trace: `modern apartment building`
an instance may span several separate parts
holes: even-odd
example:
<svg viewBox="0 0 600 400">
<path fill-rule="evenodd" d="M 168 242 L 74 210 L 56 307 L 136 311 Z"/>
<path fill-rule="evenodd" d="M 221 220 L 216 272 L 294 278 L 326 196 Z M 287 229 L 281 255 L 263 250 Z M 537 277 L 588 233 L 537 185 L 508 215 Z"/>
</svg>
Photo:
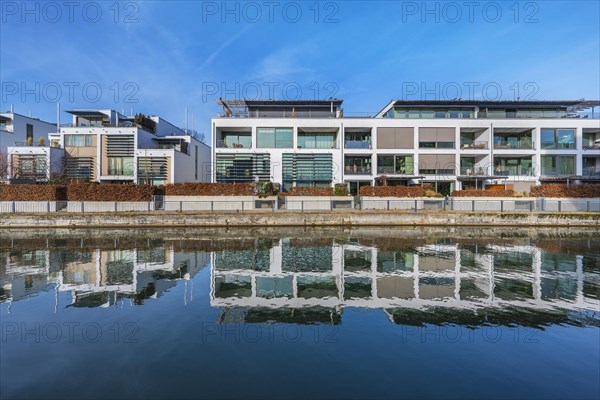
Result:
<svg viewBox="0 0 600 400">
<path fill-rule="evenodd" d="M 94 181 L 102 183 L 134 183 L 158 185 L 179 182 L 197 182 L 210 180 L 210 147 L 158 116 L 147 117 L 141 114 L 134 117 L 127 117 L 113 110 L 73 110 L 66 112 L 72 115 L 72 123 L 61 127 L 58 133 L 49 134 L 48 146 L 21 146 L 9 148 L 10 177 L 47 181 L 53 173 L 60 173 L 64 178 L 80 181 Z"/>
<path fill-rule="evenodd" d="M 492 185 L 504 185 L 518 191 L 527 191 L 532 185 L 550 181 L 600 182 L 600 122 L 594 108 L 600 106 L 600 101 L 392 101 L 373 117 L 344 117 L 341 100 L 305 101 L 276 101 L 218 100 L 224 112 L 212 121 L 214 182 L 272 181 L 280 184 L 284 192 L 293 186 L 330 186 L 336 183 L 347 183 L 354 195 L 362 185 L 434 185 L 438 192 L 448 193 L 455 189 L 482 188 Z M 581 114 L 590 109 L 592 114 Z"/>
<path fill-rule="evenodd" d="M 18 114 L 12 111 L 4 113 L 0 113 L 0 180 L 6 178 L 8 170 L 7 166 L 8 162 L 7 154 L 9 146 L 20 146 L 28 144 L 39 144 L 39 139 L 42 138 L 47 142 L 48 133 L 56 130 L 56 125 L 30 117 Z"/>
</svg>

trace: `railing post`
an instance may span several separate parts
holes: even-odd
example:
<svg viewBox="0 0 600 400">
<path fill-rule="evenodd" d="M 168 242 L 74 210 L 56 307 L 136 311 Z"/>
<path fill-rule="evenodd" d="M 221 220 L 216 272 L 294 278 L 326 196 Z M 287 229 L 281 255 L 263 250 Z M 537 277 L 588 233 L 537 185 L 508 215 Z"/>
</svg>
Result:
<svg viewBox="0 0 600 400">
<path fill-rule="evenodd" d="M 304 212 L 304 200 L 301 200 L 301 212 Z"/>
<path fill-rule="evenodd" d="M 530 212 L 533 212 L 533 208 L 534 202 L 532 201 L 530 201 L 529 205 L 530 203 L 529 209 L 530 207 Z"/>
<path fill-rule="evenodd" d="M 210 203 L 211 207 L 211 212 L 214 212 L 214 202 L 212 199 Z"/>
<path fill-rule="evenodd" d="M 416 198 L 414 201 L 414 206 L 415 212 L 418 211 L 418 201 Z"/>
<path fill-rule="evenodd" d="M 118 211 L 117 206 L 117 201 L 115 201 L 114 204 L 114 211 L 117 212 Z"/>
<path fill-rule="evenodd" d="M 151 202 L 148 202 L 148 212 L 152 211 L 151 210 Z"/>
<path fill-rule="evenodd" d="M 47 213 L 50 213 L 50 201 L 47 201 Z"/>
<path fill-rule="evenodd" d="M 561 202 L 562 204 L 561 200 L 558 200 L 558 212 L 561 212 L 562 210 L 562 206 Z"/>
<path fill-rule="evenodd" d="M 388 198 L 387 203 L 387 209 L 389 212 L 390 208 L 390 201 Z"/>
<path fill-rule="evenodd" d="M 85 202 L 81 201 L 81 212 L 84 213 L 84 203 Z"/>
<path fill-rule="evenodd" d="M 472 205 L 471 209 L 472 207 L 472 212 L 476 211 L 475 210 L 475 200 L 472 200 Z"/>
<path fill-rule="evenodd" d="M 12 201 L 11 208 L 11 210 L 13 214 L 16 213 L 16 206 L 15 201 Z"/>
<path fill-rule="evenodd" d="M 179 212 L 182 212 L 182 201 L 179 201 Z"/>
<path fill-rule="evenodd" d="M 587 200 L 586 211 L 586 212 L 590 212 L 590 200 Z"/>
<path fill-rule="evenodd" d="M 500 200 L 501 210 L 500 212 L 503 213 L 504 211 L 504 200 Z"/>
</svg>

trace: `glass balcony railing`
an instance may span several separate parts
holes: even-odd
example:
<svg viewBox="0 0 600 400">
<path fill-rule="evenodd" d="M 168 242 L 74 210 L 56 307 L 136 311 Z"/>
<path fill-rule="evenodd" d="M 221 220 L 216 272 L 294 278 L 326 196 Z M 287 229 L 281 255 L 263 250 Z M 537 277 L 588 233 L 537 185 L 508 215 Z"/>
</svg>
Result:
<svg viewBox="0 0 600 400">
<path fill-rule="evenodd" d="M 367 141 L 351 140 L 346 140 L 345 144 L 345 148 L 348 149 L 371 149 L 372 147 L 371 143 Z"/>
<path fill-rule="evenodd" d="M 479 150 L 488 149 L 488 142 L 486 141 L 472 141 L 474 142 L 466 143 L 461 143 L 461 149 L 464 150 Z"/>
<path fill-rule="evenodd" d="M 583 176 L 596 177 L 600 177 L 600 168 L 597 168 L 593 166 L 589 166 L 591 167 L 584 167 L 582 171 Z"/>
<path fill-rule="evenodd" d="M 494 172 L 494 176 L 533 176 L 534 172 L 532 168 L 528 167 L 524 167 L 518 166 L 520 167 L 499 167 L 495 168 Z"/>
<path fill-rule="evenodd" d="M 505 140 L 494 141 L 494 149 L 532 149 L 534 148 L 532 140 L 507 141 Z"/>
<path fill-rule="evenodd" d="M 460 175 L 463 176 L 486 176 L 489 174 L 486 168 L 478 167 L 474 166 L 471 166 L 467 167 L 461 167 L 460 170 Z"/>
<path fill-rule="evenodd" d="M 575 175 L 575 171 L 573 170 L 568 169 L 550 168 L 546 167 L 541 169 L 541 176 L 571 176 Z"/>
<path fill-rule="evenodd" d="M 371 166 L 364 166 L 350 165 L 346 165 L 345 168 L 345 174 L 350 175 L 371 175 L 371 170 L 372 172 Z"/>
<path fill-rule="evenodd" d="M 249 141 L 232 141 L 218 140 L 217 143 L 217 148 L 251 148 L 251 142 Z"/>
</svg>

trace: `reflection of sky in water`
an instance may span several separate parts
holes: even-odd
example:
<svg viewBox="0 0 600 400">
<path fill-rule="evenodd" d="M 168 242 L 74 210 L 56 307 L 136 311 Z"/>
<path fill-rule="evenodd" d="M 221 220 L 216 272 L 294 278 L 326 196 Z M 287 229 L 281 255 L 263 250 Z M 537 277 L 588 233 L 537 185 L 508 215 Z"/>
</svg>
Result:
<svg viewBox="0 0 600 400">
<path fill-rule="evenodd" d="M 600 372 L 600 261 L 598 232 L 584 232 L 576 236 L 533 233 L 512 235 L 512 229 L 501 232 L 424 230 L 410 228 L 319 231 L 296 229 L 258 233 L 250 230 L 206 231 L 151 230 L 135 232 L 73 231 L 60 236 L 42 234 L 29 238 L 27 232 L 0 232 L 0 319 L 2 324 L 1 383 L 3 396 L 11 397 L 170 397 L 247 398 L 319 397 L 368 398 L 377 397 L 482 398 L 493 394 L 499 398 L 599 397 L 597 379 Z M 58 341 L 48 341 L 48 335 L 56 325 L 64 330 Z M 88 338 L 98 328 L 103 333 L 96 342 Z M 73 342 L 65 327 L 74 326 Z"/>
</svg>

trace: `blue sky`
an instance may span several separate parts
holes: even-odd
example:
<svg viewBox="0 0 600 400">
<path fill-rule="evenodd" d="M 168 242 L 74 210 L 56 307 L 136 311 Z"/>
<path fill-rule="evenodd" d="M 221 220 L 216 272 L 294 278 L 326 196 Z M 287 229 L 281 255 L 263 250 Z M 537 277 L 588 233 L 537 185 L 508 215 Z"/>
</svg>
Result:
<svg viewBox="0 0 600 400">
<path fill-rule="evenodd" d="M 188 106 L 189 124 L 201 132 L 210 132 L 210 118 L 219 111 L 216 98 L 265 98 L 288 99 L 342 98 L 346 114 L 376 112 L 392 99 L 443 99 L 456 97 L 482 99 L 600 99 L 600 6 L 598 1 L 543 1 L 533 2 L 496 1 L 452 2 L 366 2 L 352 1 L 202 2 L 186 1 L 117 3 L 84 1 L 71 10 L 66 2 L 2 2 L 0 36 L 0 77 L 2 89 L 0 109 L 6 111 L 13 103 L 15 111 L 55 122 L 57 100 L 63 110 L 75 108 L 109 108 L 160 115 L 179 126 L 185 126 L 185 107 Z M 68 122 L 64 112 L 60 122 Z"/>
</svg>

